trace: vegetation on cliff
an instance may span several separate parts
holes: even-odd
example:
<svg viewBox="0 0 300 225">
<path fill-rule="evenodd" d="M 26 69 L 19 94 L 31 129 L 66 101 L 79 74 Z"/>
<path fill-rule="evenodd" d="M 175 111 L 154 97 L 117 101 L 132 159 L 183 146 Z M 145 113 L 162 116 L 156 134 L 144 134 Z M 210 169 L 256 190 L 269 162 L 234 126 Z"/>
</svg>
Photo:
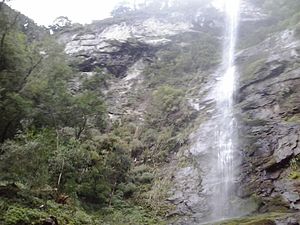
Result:
<svg viewBox="0 0 300 225">
<path fill-rule="evenodd" d="M 188 123 L 195 118 L 195 112 L 188 103 L 185 94 L 186 88 L 182 83 L 196 81 L 195 72 L 209 69 L 216 64 L 218 57 L 217 39 L 195 34 L 190 36 L 191 44 L 180 50 L 174 46 L 170 45 L 158 53 L 161 60 L 150 64 L 146 69 L 145 92 L 133 100 L 137 105 L 140 99 L 149 94 L 143 126 L 125 117 L 113 122 L 109 118 L 108 107 L 102 92 L 111 76 L 99 68 L 94 69 L 95 75 L 83 81 L 79 88 L 74 86 L 79 73 L 72 65 L 64 52 L 64 46 L 59 45 L 52 36 L 48 35 L 47 30 L 37 26 L 26 17 L 12 10 L 4 4 L 0 9 L 0 33 L 1 37 L 0 66 L 0 95 L 1 101 L 0 136 L 1 140 L 0 155 L 0 224 L 46 224 L 46 220 L 61 224 L 159 224 L 172 207 L 165 200 L 167 196 L 168 182 L 157 173 L 158 168 L 169 160 L 170 155 L 186 144 Z M 177 43 L 186 38 L 178 36 Z"/>
<path fill-rule="evenodd" d="M 79 82 L 78 77 L 82 76 L 76 64 L 64 52 L 64 46 L 58 44 L 54 36 L 49 35 L 47 29 L 36 26 L 33 21 L 0 3 L 0 214 L 0 224 L 7 225 L 29 224 L 44 225 L 48 221 L 60 224 L 117 224 L 165 224 L 166 216 L 175 209 L 167 199 L 174 177 L 167 166 L 179 150 L 188 146 L 189 136 L 195 127 L 193 123 L 205 120 L 206 116 L 198 112 L 189 101 L 189 97 L 199 92 L 198 87 L 207 84 L 207 77 L 220 61 L 222 32 L 218 26 L 210 26 L 217 13 L 207 10 L 208 23 L 204 26 L 200 17 L 199 21 L 193 21 L 193 31 L 175 35 L 170 38 L 172 42 L 155 49 L 147 59 L 138 93 L 131 95 L 127 105 L 133 108 L 144 105 L 142 119 L 138 120 L 131 115 L 119 114 L 117 119 L 113 119 L 104 91 L 109 90 L 109 85 L 121 77 L 115 77 L 104 68 L 93 68 L 92 75 L 83 73 L 84 79 Z M 262 11 L 267 14 L 266 20 L 255 21 L 249 26 L 241 27 L 241 36 L 240 49 L 255 46 L 276 32 L 291 28 L 300 36 L 299 13 L 300 6 L 298 0 L 287 0 L 265 1 L 250 0 L 256 4 L 262 4 Z M 253 186 L 249 186 L 239 194 L 256 198 L 262 212 L 278 211 L 283 212 L 288 211 L 289 205 L 279 196 L 272 196 L 266 200 L 254 193 L 260 189 L 263 196 L 270 188 L 269 183 L 259 189 L 256 185 L 260 181 L 252 179 Z M 241 64 L 241 83 L 247 85 L 274 68 L 272 64 L 266 64 L 267 54 L 255 56 Z M 150 5 L 140 9 L 117 8 L 113 13 L 115 17 L 92 25 L 107 26 L 156 12 L 158 5 Z M 254 217 L 226 222 L 224 224 L 274 224 L 274 220 L 286 216 L 285 213 Z M 284 167 L 287 180 L 299 181 L 300 167 L 299 156 L 292 156 Z M 185 5 L 163 8 L 163 1 L 159 1 L 159 15 L 167 14 L 173 10 L 183 10 L 194 16 L 197 5 L 209 1 L 193 1 L 194 5 Z M 280 90 L 282 109 L 292 107 L 297 100 L 292 89 Z M 265 128 L 269 125 L 266 120 L 253 118 L 254 113 L 243 117 L 244 126 Z M 299 125 L 299 116 L 296 108 L 287 115 L 280 115 L 285 124 Z M 254 141 L 244 149 L 249 157 L 259 153 L 256 142 L 257 136 L 248 136 Z M 266 161 L 255 158 L 255 163 L 260 163 L 270 171 L 282 165 L 274 160 Z M 238 106 L 245 110 L 260 108 L 253 102 L 245 102 Z M 61 27 L 56 31 L 70 32 L 74 29 L 82 29 L 68 24 L 65 31 Z M 136 46 L 140 43 L 130 39 L 132 46 Z M 294 68 L 299 64 L 295 63 L 284 67 Z M 177 165 L 186 164 L 185 157 Z M 279 174 L 271 174 L 273 179 Z"/>
</svg>

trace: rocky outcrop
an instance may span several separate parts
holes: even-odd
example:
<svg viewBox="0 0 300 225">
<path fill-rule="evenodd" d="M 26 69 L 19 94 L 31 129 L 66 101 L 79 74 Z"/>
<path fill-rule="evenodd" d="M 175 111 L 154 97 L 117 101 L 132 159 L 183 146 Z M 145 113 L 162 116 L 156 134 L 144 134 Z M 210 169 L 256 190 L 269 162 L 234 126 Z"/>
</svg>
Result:
<svg viewBox="0 0 300 225">
<path fill-rule="evenodd" d="M 166 18 L 148 17 L 144 18 L 140 18 L 125 19 L 121 21 L 110 19 L 106 21 L 98 22 L 83 28 L 65 31 L 59 34 L 59 40 L 66 45 L 65 53 L 70 54 L 81 72 L 91 72 L 97 67 L 106 69 L 109 72 L 117 77 L 125 77 L 128 69 L 141 59 L 145 59 L 153 57 L 155 52 L 160 48 L 168 44 L 171 36 L 191 30 L 193 23 L 186 21 L 174 21 L 174 18 Z"/>
<path fill-rule="evenodd" d="M 241 75 L 240 86 L 237 98 L 238 103 L 240 122 L 240 134 L 244 134 L 240 137 L 240 147 L 244 157 L 244 161 L 242 165 L 242 184 L 239 189 L 239 195 L 243 197 L 258 196 L 260 205 L 260 212 L 271 211 L 286 211 L 299 209 L 300 198 L 299 186 L 300 182 L 297 176 L 299 170 L 298 157 L 300 150 L 299 142 L 300 138 L 300 114 L 299 104 L 300 94 L 299 90 L 300 84 L 300 77 L 299 54 L 300 42 L 294 35 L 293 30 L 288 30 L 274 35 L 258 45 L 243 51 L 239 54 L 238 62 L 241 69 L 240 73 Z"/>
<path fill-rule="evenodd" d="M 299 158 L 300 148 L 299 144 L 300 132 L 300 100 L 300 41 L 295 35 L 293 30 L 286 30 L 272 35 L 263 41 L 238 53 L 236 60 L 240 76 L 236 94 L 236 103 L 235 108 L 239 134 L 236 159 L 239 169 L 237 176 L 239 176 L 237 189 L 233 190 L 238 197 L 235 201 L 238 215 L 248 214 L 252 212 L 298 212 L 300 201 L 300 169 Z M 174 224 L 198 224 L 209 218 L 210 210 L 210 195 L 214 164 L 210 164 L 212 157 L 217 157 L 212 153 L 214 146 L 213 133 L 214 125 L 212 116 L 215 109 L 213 99 L 209 94 L 218 76 L 218 72 L 210 74 L 210 79 L 205 79 L 205 87 L 199 87 L 200 93 L 196 99 L 191 99 L 191 103 L 199 113 L 199 118 L 202 118 L 199 127 L 190 137 L 191 148 L 186 152 L 186 156 L 194 159 L 189 167 L 179 168 L 175 174 L 176 184 L 174 188 L 172 201 L 177 205 L 177 213 L 183 218 Z M 248 7 L 249 11 L 244 11 L 242 18 L 241 39 L 251 27 L 264 26 L 269 23 L 267 15 Z M 295 219 L 287 217 L 288 219 L 271 220 L 272 224 L 293 224 Z M 198 202 L 189 200 L 190 196 Z M 194 177 L 193 182 L 189 180 Z"/>
</svg>

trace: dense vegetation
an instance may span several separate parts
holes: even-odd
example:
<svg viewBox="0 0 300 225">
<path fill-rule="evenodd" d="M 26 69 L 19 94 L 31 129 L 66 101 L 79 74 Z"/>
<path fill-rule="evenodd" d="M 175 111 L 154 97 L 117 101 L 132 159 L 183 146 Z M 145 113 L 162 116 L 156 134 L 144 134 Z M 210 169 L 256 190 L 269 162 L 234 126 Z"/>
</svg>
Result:
<svg viewBox="0 0 300 225">
<path fill-rule="evenodd" d="M 125 116 L 115 121 L 109 119 L 108 107 L 103 92 L 112 76 L 97 67 L 93 76 L 84 79 L 79 89 L 73 87 L 79 74 L 63 51 L 65 47 L 59 45 L 47 29 L 36 26 L 33 21 L 0 3 L 0 224 L 6 225 L 31 224 L 42 225 L 48 220 L 58 220 L 58 224 L 138 224 L 164 224 L 163 219 L 173 207 L 163 200 L 167 198 L 170 183 L 161 168 L 170 161 L 172 155 L 188 143 L 188 136 L 193 128 L 192 123 L 197 117 L 196 112 L 188 103 L 188 94 L 194 91 L 190 88 L 204 83 L 209 70 L 219 64 L 221 52 L 220 39 L 220 30 L 207 27 L 205 31 L 198 29 L 196 20 L 194 25 L 197 32 L 185 33 L 173 37 L 173 42 L 157 52 L 155 60 L 147 66 L 144 72 L 143 90 L 130 101 L 134 106 L 146 102 L 143 124 Z M 258 43 L 274 32 L 280 31 L 288 27 L 296 28 L 300 36 L 299 14 L 300 4 L 298 0 L 287 0 L 265 1 L 251 0 L 256 4 L 263 4 L 263 8 L 269 16 L 265 23 L 253 31 L 253 27 L 242 27 L 241 47 L 246 47 Z M 198 6 L 210 1 L 175 1 L 174 5 L 166 7 L 167 1 L 157 1 L 153 0 L 144 5 L 127 8 L 123 5 L 113 11 L 114 18 L 109 20 L 112 24 L 123 17 L 157 12 L 168 13 L 173 10 L 182 10 L 193 17 Z M 256 61 L 249 69 L 250 73 L 263 61 Z M 207 11 L 204 16 L 214 17 L 216 12 Z M 67 29 L 74 29 L 69 23 Z M 62 27 L 57 27 L 55 31 L 60 31 Z M 187 45 L 178 45 L 187 41 Z"/>
<path fill-rule="evenodd" d="M 10 9 L 5 5 L 1 5 L 0 12 L 0 32 L 1 38 L 0 63 L 0 73 L 1 123 L 0 134 L 1 142 L 0 159 L 1 176 L 0 197 L 0 221 L 4 224 L 38 224 L 51 215 L 58 219 L 61 224 L 96 224 L 95 220 L 81 211 L 78 207 L 89 209 L 119 208 L 126 209 L 129 203 L 122 200 L 131 197 L 136 188 L 132 181 L 147 183 L 151 181 L 151 174 L 147 176 L 142 172 L 130 175 L 129 172 L 132 166 L 128 141 L 121 138 L 113 124 L 108 124 L 106 108 L 100 89 L 104 81 L 101 77 L 95 77 L 85 82 L 79 92 L 73 93 L 70 86 L 72 79 L 77 72 L 69 66 L 62 46 L 60 46 L 45 32 L 28 19 Z M 147 213 L 137 207 L 131 207 L 130 211 L 124 212 L 128 217 L 123 218 L 123 212 L 109 210 L 109 214 L 116 214 L 117 220 L 122 224 L 132 220 L 137 224 L 157 219 L 148 219 Z M 137 211 L 136 218 L 130 219 L 131 211 Z M 61 204 L 68 204 L 64 208 Z"/>
<path fill-rule="evenodd" d="M 148 96 L 144 122 L 142 126 L 125 117 L 118 121 L 109 120 L 107 107 L 102 90 L 112 76 L 97 67 L 94 76 L 84 79 L 79 89 L 73 87 L 80 72 L 73 68 L 63 49 L 48 32 L 46 28 L 37 27 L 32 21 L 1 3 L 0 11 L 0 143 L 0 224 L 44 224 L 47 220 L 61 224 L 162 224 L 162 219 L 172 207 L 161 199 L 166 199 L 168 184 L 157 172 L 157 168 L 168 162 L 170 155 L 187 142 L 189 122 L 195 119 L 195 113 L 187 101 L 185 84 L 199 79 L 194 74 L 208 69 L 217 64 L 219 58 L 217 40 L 209 35 L 189 34 L 177 37 L 179 42 L 188 38 L 192 40 L 191 44 L 181 49 L 171 45 L 157 53 L 160 60 L 152 64 L 146 69 L 145 92 L 141 92 L 133 101 L 139 105 L 138 100 Z"/>
</svg>

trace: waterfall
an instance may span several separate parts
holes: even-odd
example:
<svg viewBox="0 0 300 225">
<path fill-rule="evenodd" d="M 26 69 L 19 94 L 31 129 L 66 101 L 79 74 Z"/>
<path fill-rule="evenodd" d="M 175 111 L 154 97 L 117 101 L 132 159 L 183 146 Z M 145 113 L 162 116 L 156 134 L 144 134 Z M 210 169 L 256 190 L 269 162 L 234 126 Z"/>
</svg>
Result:
<svg viewBox="0 0 300 225">
<path fill-rule="evenodd" d="M 215 123 L 215 136 L 216 140 L 215 151 L 217 152 L 216 156 L 215 171 L 216 178 L 212 193 L 212 219 L 221 219 L 235 216 L 236 212 L 233 212 L 233 207 L 231 205 L 235 180 L 235 164 L 234 160 L 235 150 L 235 144 L 236 122 L 233 113 L 233 97 L 235 89 L 236 68 L 235 65 L 235 48 L 237 39 L 237 35 L 239 16 L 239 10 L 240 4 L 239 0 L 226 0 L 224 1 L 226 16 L 226 35 L 224 45 L 223 61 L 222 65 L 225 71 L 220 78 L 215 90 L 215 98 L 217 109 L 217 115 Z"/>
</svg>

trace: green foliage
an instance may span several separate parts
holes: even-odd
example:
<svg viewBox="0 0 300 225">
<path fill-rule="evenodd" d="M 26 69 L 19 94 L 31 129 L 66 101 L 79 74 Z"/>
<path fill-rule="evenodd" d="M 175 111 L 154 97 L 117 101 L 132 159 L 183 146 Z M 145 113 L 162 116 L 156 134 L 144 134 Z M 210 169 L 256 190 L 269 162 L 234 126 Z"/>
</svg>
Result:
<svg viewBox="0 0 300 225">
<path fill-rule="evenodd" d="M 56 203 L 52 201 L 45 201 L 39 204 L 43 204 L 43 207 L 39 207 L 42 205 L 34 205 L 30 206 L 24 203 L 15 203 L 6 199 L 0 198 L 0 201 L 3 206 L 3 211 L 1 208 L 0 221 L 6 225 L 18 225 L 22 224 L 27 225 L 39 225 L 43 224 L 43 221 L 51 216 L 57 219 L 59 224 L 74 225 L 86 225 L 101 224 L 104 222 L 98 217 L 89 215 L 81 209 L 77 207 L 71 206 L 63 206 Z"/>
<path fill-rule="evenodd" d="M 29 78 L 34 70 L 36 70 L 43 57 L 40 53 L 41 48 L 33 42 L 32 37 L 33 33 L 31 31 L 22 29 L 24 23 L 24 17 L 15 12 L 5 5 L 0 12 L 0 37 L 1 41 L 0 48 L 0 100 L 1 104 L 0 115 L 1 120 L 0 121 L 1 125 L 0 132 L 0 141 L 2 142 L 7 138 L 12 137 L 20 126 L 20 122 L 30 111 L 32 102 L 24 95 L 23 90 Z M 27 28 L 31 30 L 32 22 L 28 20 L 26 22 L 30 26 Z M 36 35 L 37 38 L 40 35 Z"/>
<path fill-rule="evenodd" d="M 112 198 L 114 194 L 118 189 L 118 185 L 122 183 L 127 181 L 126 175 L 130 168 L 130 159 L 124 145 L 118 138 L 112 136 L 110 137 L 104 136 L 100 142 L 99 147 L 96 151 L 99 156 L 98 158 L 93 157 L 93 166 L 83 174 L 78 193 L 79 197 L 87 202 L 100 205 L 106 205 L 112 203 Z"/>
<path fill-rule="evenodd" d="M 93 124 L 93 128 L 103 130 L 105 126 L 105 117 L 106 111 L 104 102 L 97 92 L 93 90 L 96 84 L 96 79 L 83 86 L 82 91 L 79 95 L 75 96 L 70 92 L 69 81 L 74 73 L 68 64 L 66 55 L 63 50 L 64 48 L 50 37 L 46 36 L 42 40 L 38 39 L 28 40 L 27 33 L 20 29 L 19 24 L 18 16 L 14 16 L 14 12 L 11 10 L 7 12 L 0 11 L 0 37 L 2 36 L 0 49 L 0 99 L 1 105 L 0 114 L 1 118 L 0 139 L 1 142 L 8 138 L 12 138 L 19 129 L 23 129 L 21 122 L 26 121 L 27 128 L 41 129 L 45 127 L 50 127 L 58 130 L 64 127 L 71 127 L 75 130 L 74 135 L 78 140 L 85 131 Z"/>
<path fill-rule="evenodd" d="M 55 137 L 53 133 L 46 130 L 41 133 L 37 134 L 30 132 L 26 134 L 19 134 L 16 140 L 10 140 L 1 146 L 1 156 L 0 154 L 1 161 L 0 165 L 1 171 L 1 180 L 5 180 L 11 182 L 20 182 L 30 187 L 34 187 L 41 186 L 47 184 L 49 178 L 48 173 L 48 160 L 55 145 Z"/>
<path fill-rule="evenodd" d="M 146 172 L 142 174 L 141 175 L 136 177 L 137 182 L 141 183 L 142 184 L 150 184 L 148 183 L 152 184 L 151 183 L 154 178 L 153 174 L 149 172 Z"/>
<path fill-rule="evenodd" d="M 300 172 L 296 171 L 292 171 L 289 176 L 290 179 L 296 180 L 300 179 Z"/>
<path fill-rule="evenodd" d="M 180 121 L 182 117 L 184 117 L 183 113 L 187 113 L 188 109 L 185 103 L 184 92 L 178 89 L 176 89 L 170 86 L 162 86 L 157 90 L 153 92 L 150 104 L 149 104 L 147 112 L 148 112 L 146 119 L 148 124 L 152 127 L 164 127 L 172 125 L 176 127 L 180 126 L 181 121 Z"/>
<path fill-rule="evenodd" d="M 268 13 L 268 18 L 264 22 L 260 22 L 258 27 L 256 23 L 252 26 L 242 27 L 241 29 L 242 31 L 240 47 L 243 48 L 249 47 L 259 43 L 264 40 L 271 35 L 277 32 L 288 29 L 292 29 L 297 28 L 297 24 L 299 23 L 299 18 L 300 2 L 297 0 L 264 0 L 260 1 L 256 0 L 250 0 L 260 8 L 262 8 L 267 15 Z M 296 33 L 297 36 L 297 30 Z"/>
<path fill-rule="evenodd" d="M 136 192 L 138 188 L 137 187 L 134 183 L 128 182 L 130 183 L 121 183 L 118 187 L 118 189 L 122 192 L 124 197 L 127 198 L 132 197 L 135 192 Z"/>
<path fill-rule="evenodd" d="M 20 224 L 29 225 L 34 223 L 31 222 L 36 221 L 34 224 L 38 224 L 37 223 L 38 220 L 39 221 L 44 217 L 45 219 L 45 213 L 42 212 L 37 210 L 38 209 L 31 209 L 18 206 L 11 206 L 6 212 L 3 219 L 4 219 L 5 224 L 10 225 L 15 225 Z"/>
<path fill-rule="evenodd" d="M 290 163 L 290 167 L 293 168 L 291 169 L 295 171 L 299 169 L 300 169 L 300 156 L 299 155 L 297 156 L 292 159 L 291 159 Z"/>
<path fill-rule="evenodd" d="M 180 136 L 180 132 L 185 129 L 188 123 L 193 117 L 193 110 L 188 105 L 183 91 L 179 89 L 176 89 L 168 85 L 160 87 L 153 92 L 147 107 L 145 125 L 143 128 L 144 132 L 140 136 L 138 140 L 137 139 L 132 142 L 132 155 L 136 158 L 143 157 L 144 162 L 156 163 L 163 162 L 167 159 L 171 152 L 176 150 L 182 144 Z"/>
<path fill-rule="evenodd" d="M 195 77 L 199 72 L 206 71 L 213 67 L 219 63 L 221 49 L 219 40 L 212 34 L 209 35 L 204 33 L 186 33 L 175 37 L 173 41 L 178 44 L 171 45 L 167 48 L 162 50 L 158 53 L 160 60 L 156 63 L 147 68 L 146 73 L 148 86 L 170 85 L 182 88 L 187 86 L 191 79 Z M 185 43 L 187 39 L 190 42 Z M 184 45 L 180 47 L 179 43 Z"/>
<path fill-rule="evenodd" d="M 237 218 L 226 220 L 222 222 L 217 222 L 216 225 L 272 225 L 276 224 L 275 221 L 279 220 L 283 220 L 289 218 L 290 214 L 284 213 L 270 213 L 268 214 L 261 214 L 243 217 L 241 218 Z"/>
<path fill-rule="evenodd" d="M 300 179 L 300 157 L 299 155 L 295 157 L 290 160 L 290 167 L 291 171 L 289 175 L 290 180 L 291 179 L 296 180 Z"/>
<path fill-rule="evenodd" d="M 83 89 L 89 91 L 93 91 L 102 95 L 101 90 L 101 88 L 107 88 L 108 86 L 108 82 L 106 82 L 112 78 L 112 75 L 104 72 L 102 69 L 98 68 L 97 67 L 94 71 L 95 74 L 90 77 L 87 78 L 83 81 L 82 86 Z"/>
<path fill-rule="evenodd" d="M 82 79 L 79 90 L 71 86 L 79 75 L 70 66 L 62 47 L 50 37 L 35 39 L 22 30 L 9 19 L 5 16 L 0 18 L 0 38 L 4 36 L 0 54 L 0 121 L 1 125 L 0 132 L 0 177 L 2 182 L 21 185 L 17 192 L 5 197 L 3 206 L 0 200 L 1 219 L 8 224 L 38 224 L 44 219 L 52 215 L 58 219 L 60 224 L 102 224 L 101 216 L 106 224 L 162 224 L 158 215 L 163 216 L 169 209 L 167 204 L 159 202 L 164 198 L 169 184 L 165 179 L 158 178 L 154 166 L 167 162 L 171 153 L 175 151 L 185 143 L 184 131 L 193 117 L 193 112 L 188 105 L 185 93 L 186 82 L 191 82 L 199 72 L 207 71 L 217 63 L 219 58 L 219 42 L 215 35 L 192 33 L 175 36 L 174 41 L 183 46 L 170 45 L 158 52 L 158 63 L 150 65 L 146 75 L 145 84 L 151 94 L 146 107 L 145 121 L 141 124 L 123 117 L 117 122 L 109 125 L 105 102 L 101 90 L 108 87 L 109 75 L 99 69 L 94 70 L 94 75 Z M 66 195 L 74 206 L 57 204 L 61 195 Z M 97 218 L 86 214 L 79 206 L 91 211 L 97 210 Z M 185 43 L 187 39 L 192 39 L 191 43 Z M 38 207 L 42 205 L 46 205 L 42 210 Z M 186 5 L 191 10 L 196 9 Z M 147 212 L 146 208 L 154 212 Z"/>
<path fill-rule="evenodd" d="M 92 123 L 95 127 L 101 130 L 106 126 L 105 122 L 106 116 L 106 109 L 104 101 L 98 97 L 97 93 L 91 91 L 87 91 L 74 97 L 73 103 L 70 109 L 70 113 L 69 118 L 73 118 L 68 125 L 75 128 L 76 132 L 76 138 L 79 139 L 81 134 L 87 127 L 88 120 L 90 120 L 90 124 Z"/>
<path fill-rule="evenodd" d="M 62 143 L 57 144 L 56 133 L 53 131 L 46 130 L 42 133 L 30 133 L 19 135 L 18 139 L 13 141 L 8 141 L 1 147 L 1 179 L 10 182 L 20 182 L 31 188 L 40 188 L 48 186 L 56 187 L 58 181 L 60 176 L 59 191 L 67 193 L 74 196 L 78 195 L 82 199 L 87 202 L 104 206 L 110 203 L 113 193 L 116 191 L 118 184 L 127 181 L 126 174 L 129 170 L 131 164 L 126 147 L 117 137 L 111 136 L 105 136 L 101 137 L 100 142 L 87 141 L 82 143 L 74 139 L 66 140 Z"/>
<path fill-rule="evenodd" d="M 118 210 L 114 209 L 108 209 L 105 214 L 103 220 L 109 224 L 116 225 L 122 225 L 126 224 L 139 225 L 143 224 L 152 225 L 161 225 L 165 224 L 160 218 L 154 215 L 153 215 L 141 207 L 135 206 L 130 206 L 128 205 L 122 209 Z"/>
<path fill-rule="evenodd" d="M 264 0 L 263 3 L 263 7 L 268 10 L 271 14 L 279 20 L 281 19 L 285 19 L 288 17 L 292 18 L 291 17 L 291 15 L 292 15 L 299 12 L 300 6 L 300 5 L 299 1 L 295 0 Z"/>
</svg>

